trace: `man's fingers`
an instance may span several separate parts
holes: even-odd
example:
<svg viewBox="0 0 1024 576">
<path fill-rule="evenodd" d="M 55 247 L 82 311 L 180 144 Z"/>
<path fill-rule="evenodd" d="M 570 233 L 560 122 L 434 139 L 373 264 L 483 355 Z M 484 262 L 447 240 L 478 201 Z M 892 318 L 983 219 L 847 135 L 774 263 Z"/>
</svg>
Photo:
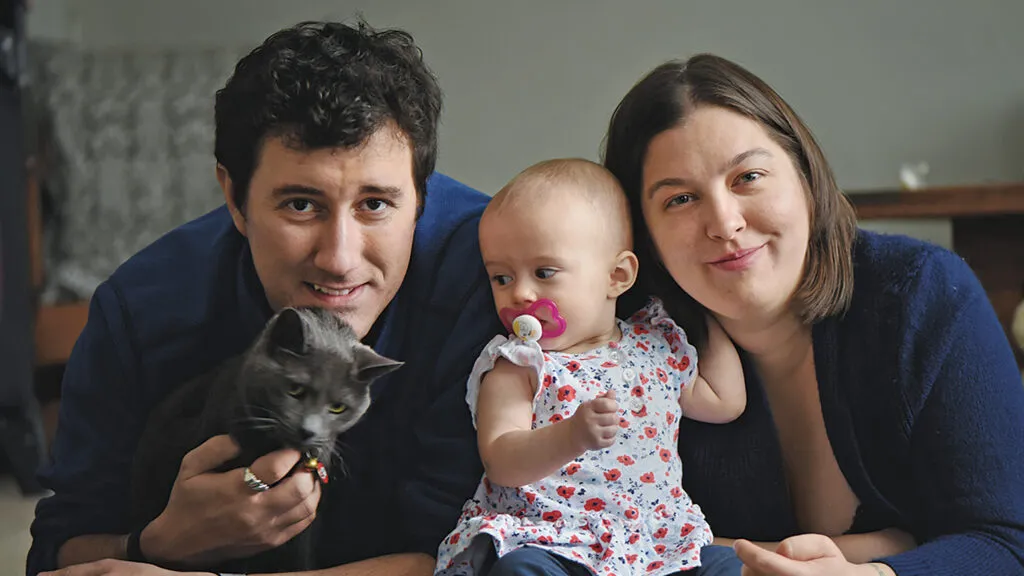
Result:
<svg viewBox="0 0 1024 576">
<path fill-rule="evenodd" d="M 759 576 L 803 576 L 805 566 L 798 562 L 773 552 L 768 551 L 746 540 L 737 540 L 734 545 L 734 549 L 738 556 L 745 566 L 751 568 L 750 572 Z"/>
<path fill-rule="evenodd" d="M 300 460 L 301 455 L 298 451 L 290 449 L 282 449 L 267 454 L 256 459 L 249 468 L 255 476 L 268 485 L 273 485 L 285 478 Z"/>
<path fill-rule="evenodd" d="M 276 518 L 287 513 L 305 502 L 311 502 L 314 510 L 321 494 L 319 484 L 311 472 L 298 471 L 282 481 L 265 494 L 263 502 L 266 506 L 267 513 L 275 517 L 275 523 L 279 522 Z M 299 520 L 297 518 L 282 524 L 287 525 Z"/>
<path fill-rule="evenodd" d="M 227 435 L 219 435 L 209 439 L 185 455 L 182 461 L 178 477 L 179 481 L 196 476 L 214 469 L 238 455 L 240 447 Z"/>
<path fill-rule="evenodd" d="M 803 534 L 785 539 L 781 542 L 776 550 L 779 555 L 796 560 L 805 561 L 828 557 L 841 557 L 842 553 L 832 539 L 826 536 L 818 534 Z"/>
</svg>

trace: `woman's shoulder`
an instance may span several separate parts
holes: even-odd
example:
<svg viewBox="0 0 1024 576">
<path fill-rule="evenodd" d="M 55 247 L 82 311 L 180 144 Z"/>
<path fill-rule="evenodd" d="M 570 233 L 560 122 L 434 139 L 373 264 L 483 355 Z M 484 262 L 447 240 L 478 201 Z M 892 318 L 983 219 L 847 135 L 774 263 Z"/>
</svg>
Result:
<svg viewBox="0 0 1024 576">
<path fill-rule="evenodd" d="M 974 273 L 962 258 L 945 248 L 929 242 L 902 235 L 859 230 L 853 250 L 854 278 L 855 285 L 853 306 L 859 304 L 877 306 L 883 305 L 888 301 L 902 308 L 904 303 L 929 301 L 935 304 L 952 301 L 983 291 Z"/>
</svg>

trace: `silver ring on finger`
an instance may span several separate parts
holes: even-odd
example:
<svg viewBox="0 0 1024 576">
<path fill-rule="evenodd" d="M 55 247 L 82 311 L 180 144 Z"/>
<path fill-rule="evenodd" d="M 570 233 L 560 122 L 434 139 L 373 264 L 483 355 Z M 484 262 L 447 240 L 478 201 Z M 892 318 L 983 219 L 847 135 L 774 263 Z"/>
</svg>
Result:
<svg viewBox="0 0 1024 576">
<path fill-rule="evenodd" d="M 244 475 L 243 480 L 248 487 L 255 492 L 263 492 L 269 490 L 270 486 L 261 480 L 253 473 L 249 467 L 244 468 Z"/>
</svg>

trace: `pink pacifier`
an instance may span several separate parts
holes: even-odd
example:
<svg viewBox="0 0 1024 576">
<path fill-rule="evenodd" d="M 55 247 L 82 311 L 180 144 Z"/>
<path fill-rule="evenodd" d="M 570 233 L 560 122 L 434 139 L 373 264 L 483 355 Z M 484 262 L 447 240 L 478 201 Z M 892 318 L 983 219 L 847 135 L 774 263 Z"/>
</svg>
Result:
<svg viewBox="0 0 1024 576">
<path fill-rule="evenodd" d="M 552 338 L 562 335 L 566 329 L 566 321 L 558 312 L 556 304 L 551 299 L 539 299 L 525 309 L 503 308 L 499 314 L 500 318 L 506 329 L 525 340 L 532 341 L 542 338 Z M 531 322 L 525 318 L 535 318 L 536 323 Z"/>
</svg>

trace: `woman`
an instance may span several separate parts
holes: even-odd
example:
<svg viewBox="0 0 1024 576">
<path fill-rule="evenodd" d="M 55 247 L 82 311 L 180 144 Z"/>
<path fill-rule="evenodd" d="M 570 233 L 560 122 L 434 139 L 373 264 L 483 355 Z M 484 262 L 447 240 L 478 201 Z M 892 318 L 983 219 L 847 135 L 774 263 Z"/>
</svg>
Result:
<svg viewBox="0 0 1024 576">
<path fill-rule="evenodd" d="M 719 321 L 741 351 L 748 385 L 748 408 L 736 422 L 720 426 L 685 421 L 679 435 L 685 487 L 705 512 L 721 544 L 742 537 L 735 545 L 749 575 L 1024 575 L 1024 395 L 1012 352 L 983 289 L 964 262 L 946 250 L 906 238 L 858 231 L 853 211 L 807 127 L 770 87 L 743 68 L 718 57 L 703 55 L 657 67 L 628 93 L 613 115 L 605 145 L 605 164 L 621 181 L 632 205 L 644 292 L 660 296 L 700 348 L 707 313 Z"/>
</svg>

